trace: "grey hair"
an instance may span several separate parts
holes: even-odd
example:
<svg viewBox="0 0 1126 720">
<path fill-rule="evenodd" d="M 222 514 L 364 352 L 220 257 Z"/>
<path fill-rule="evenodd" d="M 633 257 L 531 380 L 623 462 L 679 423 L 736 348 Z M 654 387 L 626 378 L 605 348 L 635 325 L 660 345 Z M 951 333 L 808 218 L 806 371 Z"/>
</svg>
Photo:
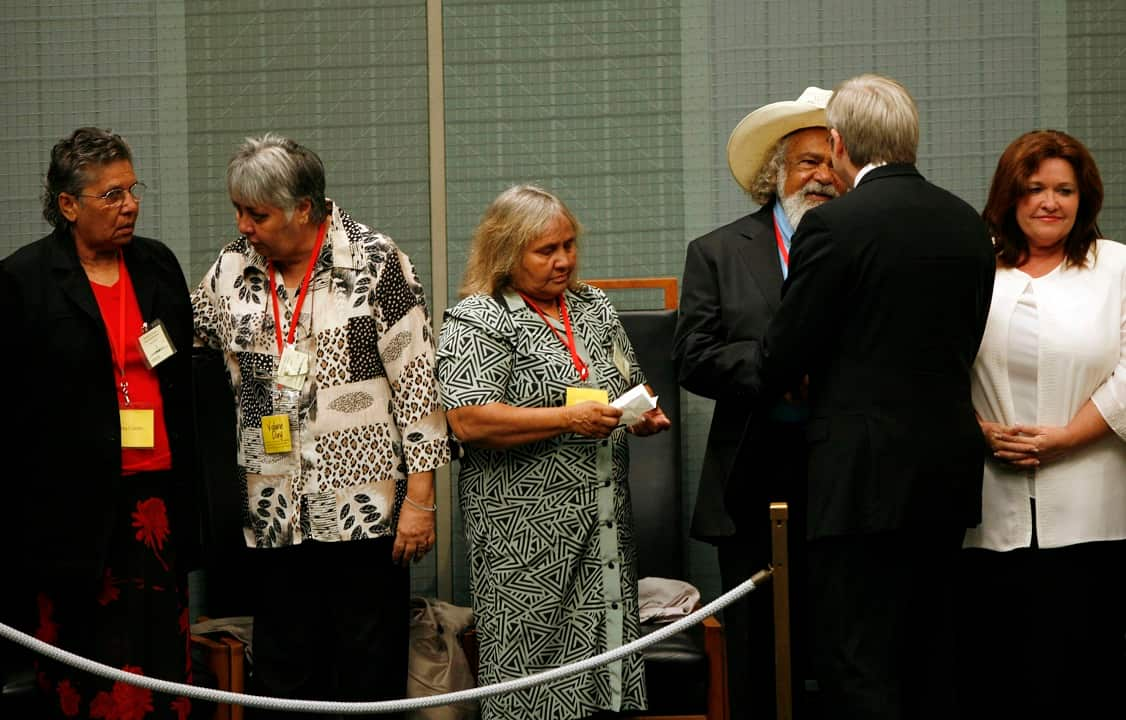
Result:
<svg viewBox="0 0 1126 720">
<path fill-rule="evenodd" d="M 50 164 L 45 179 L 42 201 L 44 219 L 55 228 L 67 228 L 70 224 L 58 207 L 58 196 L 63 193 L 77 197 L 91 181 L 89 168 L 102 166 L 119 161 L 132 161 L 131 151 L 127 143 L 118 135 L 108 130 L 92 127 L 84 127 L 75 130 L 69 136 L 58 141 L 52 148 Z"/>
<path fill-rule="evenodd" d="M 461 290 L 462 297 L 474 294 L 491 294 L 509 285 L 512 271 L 529 244 L 543 235 L 556 218 L 562 216 L 571 223 L 577 241 L 582 232 L 582 227 L 567 206 L 555 195 L 537 186 L 525 184 L 510 187 L 501 193 L 488 207 L 473 234 L 469 258 Z M 572 273 L 571 289 L 578 287 L 577 273 Z"/>
<path fill-rule="evenodd" d="M 872 162 L 903 163 L 915 163 L 919 139 L 919 119 L 917 105 L 905 87 L 891 78 L 874 74 L 864 74 L 844 81 L 836 87 L 827 107 L 829 126 L 836 129 L 843 141 L 850 160 L 858 169 Z"/>
<path fill-rule="evenodd" d="M 785 159 L 790 135 L 786 135 L 776 143 L 774 147 L 767 153 L 768 159 L 761 167 L 758 173 L 752 182 L 748 193 L 757 204 L 763 205 L 770 203 L 777 195 L 780 174 L 784 172 Z"/>
<path fill-rule="evenodd" d="M 323 163 L 315 153 L 293 141 L 275 133 L 267 133 L 260 137 L 247 137 L 229 161 L 226 174 L 228 191 L 232 200 L 253 206 L 268 205 L 284 210 L 287 218 L 291 219 L 294 208 L 306 197 L 311 201 L 310 223 L 320 224 L 328 214 L 325 193 L 325 173 Z"/>
</svg>

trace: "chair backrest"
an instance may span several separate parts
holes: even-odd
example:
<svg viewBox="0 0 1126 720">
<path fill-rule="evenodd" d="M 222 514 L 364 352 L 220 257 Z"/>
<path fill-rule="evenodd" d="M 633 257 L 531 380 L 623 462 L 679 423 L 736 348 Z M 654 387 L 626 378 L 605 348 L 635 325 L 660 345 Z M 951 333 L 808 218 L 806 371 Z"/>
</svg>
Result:
<svg viewBox="0 0 1126 720">
<path fill-rule="evenodd" d="M 652 389 L 659 397 L 659 405 L 672 422 L 671 430 L 649 437 L 630 437 L 630 482 L 636 543 L 639 551 L 639 577 L 649 576 L 675 578 L 684 578 L 682 517 L 680 391 L 670 351 L 677 320 L 675 278 L 632 278 L 608 280 L 588 280 L 590 284 L 606 289 L 655 288 L 664 291 L 664 309 L 619 311 L 619 316 Z"/>
<path fill-rule="evenodd" d="M 250 614 L 248 590 L 252 587 L 250 552 L 246 547 L 242 532 L 244 504 L 237 468 L 234 400 L 222 354 L 217 351 L 195 348 L 192 357 L 196 446 L 197 497 L 200 510 L 204 552 L 205 584 L 203 607 L 210 616 L 219 617 Z"/>
</svg>

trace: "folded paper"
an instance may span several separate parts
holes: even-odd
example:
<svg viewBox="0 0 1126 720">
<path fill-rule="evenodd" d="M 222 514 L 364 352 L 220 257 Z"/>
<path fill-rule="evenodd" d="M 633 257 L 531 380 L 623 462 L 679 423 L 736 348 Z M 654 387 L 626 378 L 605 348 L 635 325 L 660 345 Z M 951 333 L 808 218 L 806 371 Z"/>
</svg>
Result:
<svg viewBox="0 0 1126 720">
<path fill-rule="evenodd" d="M 656 408 L 658 398 L 649 394 L 646 386 L 638 384 L 609 404 L 623 411 L 620 422 L 628 427 L 637 423 L 645 413 Z"/>
</svg>

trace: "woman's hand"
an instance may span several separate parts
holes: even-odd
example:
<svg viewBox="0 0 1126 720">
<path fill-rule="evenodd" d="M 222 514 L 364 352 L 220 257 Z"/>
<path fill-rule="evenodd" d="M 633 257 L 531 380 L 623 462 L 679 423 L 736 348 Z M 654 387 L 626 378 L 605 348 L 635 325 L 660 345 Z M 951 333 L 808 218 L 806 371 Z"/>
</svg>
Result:
<svg viewBox="0 0 1126 720">
<path fill-rule="evenodd" d="M 562 408 L 566 424 L 571 432 L 587 437 L 600 438 L 608 437 L 617 426 L 622 414 L 621 410 L 612 406 L 591 401 L 587 401 Z"/>
<path fill-rule="evenodd" d="M 995 459 L 1004 464 L 1019 468 L 1034 468 L 1039 466 L 1040 460 L 1036 446 L 1029 437 L 1023 435 L 1016 429 L 1020 426 L 1006 426 L 1002 424 L 982 420 L 978 418 L 979 424 Z"/>
<path fill-rule="evenodd" d="M 413 507 L 410 503 L 404 502 L 400 510 L 392 555 L 393 562 L 408 566 L 411 561 L 419 561 L 432 547 L 436 539 L 435 524 L 435 513 Z"/>
<path fill-rule="evenodd" d="M 663 412 L 662 408 L 657 407 L 643 414 L 638 422 L 626 429 L 637 436 L 648 436 L 671 428 L 671 421 Z"/>
<path fill-rule="evenodd" d="M 408 474 L 406 496 L 400 509 L 392 553 L 393 562 L 400 563 L 406 568 L 412 560 L 418 562 L 432 547 L 436 539 L 435 522 L 436 508 L 433 470 Z"/>
<path fill-rule="evenodd" d="M 1012 427 L 1015 434 L 1024 442 L 1033 446 L 1033 451 L 1041 463 L 1045 463 L 1061 458 L 1074 448 L 1074 439 L 1069 427 L 1057 426 L 1038 426 L 1017 424 Z"/>
<path fill-rule="evenodd" d="M 983 421 L 978 416 L 978 421 L 996 459 L 1016 467 L 1035 467 L 1061 458 L 1112 433 L 1111 429 L 1093 402 L 1089 399 L 1066 426 L 1028 425 L 1016 424 L 1009 426 Z"/>
</svg>

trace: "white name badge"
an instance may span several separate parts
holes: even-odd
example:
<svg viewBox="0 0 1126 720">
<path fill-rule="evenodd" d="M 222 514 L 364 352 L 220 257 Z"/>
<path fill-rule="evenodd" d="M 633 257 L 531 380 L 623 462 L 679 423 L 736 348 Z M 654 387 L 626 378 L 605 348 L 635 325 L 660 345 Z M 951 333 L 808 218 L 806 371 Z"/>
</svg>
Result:
<svg viewBox="0 0 1126 720">
<path fill-rule="evenodd" d="M 630 376 L 630 367 L 628 359 L 626 355 L 621 349 L 615 341 L 613 348 L 613 361 L 615 366 L 619 372 L 625 379 L 629 380 Z"/>
<path fill-rule="evenodd" d="M 138 339 L 141 351 L 148 369 L 152 369 L 168 358 L 175 354 L 176 350 L 165 328 L 160 320 L 155 320 L 147 331 L 140 335 Z"/>
<path fill-rule="evenodd" d="M 309 364 L 309 355 L 298 350 L 294 346 L 290 345 L 285 347 L 279 362 L 276 380 L 278 384 L 297 390 L 302 389 L 308 372 Z"/>
</svg>

